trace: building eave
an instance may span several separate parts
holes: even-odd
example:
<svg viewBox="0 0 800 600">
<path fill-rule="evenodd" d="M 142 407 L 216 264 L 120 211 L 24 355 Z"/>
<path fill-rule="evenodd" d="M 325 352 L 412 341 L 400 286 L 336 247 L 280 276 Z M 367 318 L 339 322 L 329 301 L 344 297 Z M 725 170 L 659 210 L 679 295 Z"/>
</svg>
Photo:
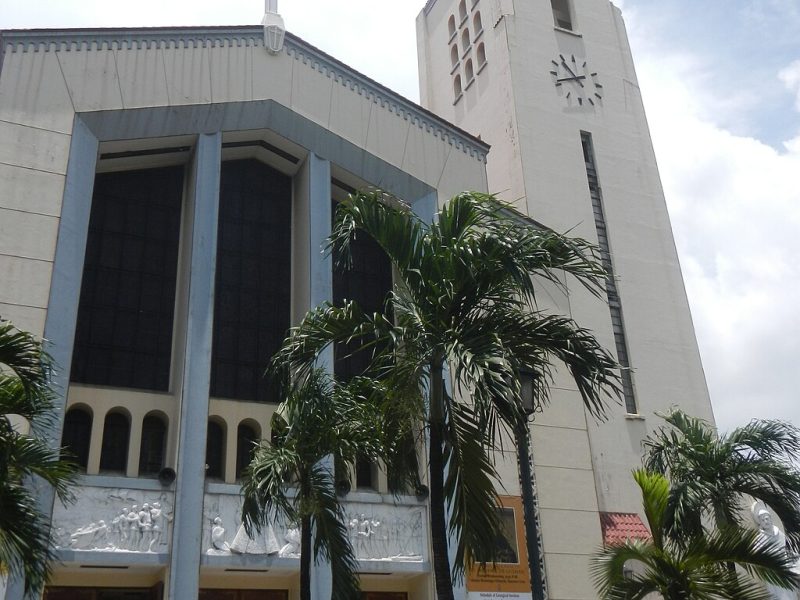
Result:
<svg viewBox="0 0 800 600">
<path fill-rule="evenodd" d="M 242 26 L 123 28 L 52 29 L 0 30 L 0 70 L 4 52 L 75 51 L 94 49 L 121 49 L 161 47 L 252 46 L 263 46 L 263 30 L 261 26 Z M 455 147 L 484 162 L 490 147 L 487 143 L 347 65 L 295 35 L 287 32 L 283 51 L 354 91 L 445 140 Z"/>
</svg>

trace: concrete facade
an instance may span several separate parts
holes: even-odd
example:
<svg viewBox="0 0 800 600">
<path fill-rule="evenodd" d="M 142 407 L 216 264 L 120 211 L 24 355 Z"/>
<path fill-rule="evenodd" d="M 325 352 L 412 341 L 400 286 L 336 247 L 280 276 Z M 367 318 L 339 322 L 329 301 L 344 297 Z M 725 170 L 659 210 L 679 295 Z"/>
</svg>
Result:
<svg viewBox="0 0 800 600">
<path fill-rule="evenodd" d="M 611 404 L 606 423 L 597 423 L 586 413 L 567 374 L 558 374 L 550 404 L 532 424 L 533 455 L 539 498 L 548 590 L 551 600 L 596 598 L 587 570 L 588 557 L 602 544 L 597 512 L 641 512 L 641 499 L 629 473 L 641 462 L 641 439 L 661 423 L 654 413 L 676 406 L 713 423 L 713 417 L 658 171 L 621 11 L 607 0 L 429 0 L 417 19 L 421 104 L 491 144 L 487 167 L 489 189 L 538 222 L 597 243 L 599 239 L 582 140 L 590 136 L 596 174 L 602 193 L 602 208 L 609 252 L 624 321 L 621 327 L 632 373 L 634 410 Z M 571 284 L 569 298 L 554 293 L 541 295 L 545 309 L 552 307 L 594 331 L 606 348 L 615 349 L 615 333 L 608 305 Z M 568 13 L 558 26 L 556 13 L 565 8 Z M 513 478 L 513 464 L 510 460 L 508 478 Z"/>
</svg>

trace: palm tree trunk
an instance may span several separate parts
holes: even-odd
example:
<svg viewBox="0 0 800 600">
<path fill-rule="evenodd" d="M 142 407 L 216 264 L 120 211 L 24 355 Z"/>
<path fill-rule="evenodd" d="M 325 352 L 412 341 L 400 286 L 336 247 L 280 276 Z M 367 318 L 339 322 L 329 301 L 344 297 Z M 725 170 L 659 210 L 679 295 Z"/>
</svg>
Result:
<svg viewBox="0 0 800 600">
<path fill-rule="evenodd" d="M 311 528 L 311 520 L 309 516 L 303 516 L 301 519 L 301 538 L 300 561 L 300 600 L 311 600 L 311 582 L 310 578 L 311 572 L 312 533 Z"/>
<path fill-rule="evenodd" d="M 444 490 L 444 456 L 443 452 L 444 430 L 443 371 L 442 361 L 434 361 L 431 366 L 430 415 L 429 473 L 430 481 L 430 506 L 431 538 L 436 595 L 438 600 L 454 600 L 448 549 L 448 540 Z"/>
</svg>

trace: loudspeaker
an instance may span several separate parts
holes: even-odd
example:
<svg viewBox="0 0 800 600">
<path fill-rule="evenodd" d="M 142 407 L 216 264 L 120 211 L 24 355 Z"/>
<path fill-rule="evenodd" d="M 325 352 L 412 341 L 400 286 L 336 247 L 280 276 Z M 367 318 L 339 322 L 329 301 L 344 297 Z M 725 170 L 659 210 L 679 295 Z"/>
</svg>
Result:
<svg viewBox="0 0 800 600">
<path fill-rule="evenodd" d="M 174 469 L 167 467 L 160 469 L 157 477 L 162 486 L 166 487 L 170 485 L 175 481 L 176 477 L 176 473 Z"/>
</svg>

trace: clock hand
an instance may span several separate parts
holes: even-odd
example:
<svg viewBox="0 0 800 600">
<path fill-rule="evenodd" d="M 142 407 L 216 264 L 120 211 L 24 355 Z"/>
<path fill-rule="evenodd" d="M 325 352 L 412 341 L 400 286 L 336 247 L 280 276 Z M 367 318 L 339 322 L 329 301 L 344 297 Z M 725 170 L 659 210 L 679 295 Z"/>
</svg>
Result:
<svg viewBox="0 0 800 600">
<path fill-rule="evenodd" d="M 557 79 L 557 82 L 569 81 L 576 80 L 574 81 L 579 81 L 582 79 L 586 79 L 586 76 L 577 76 L 573 77 L 569 77 L 565 78 Z"/>
<path fill-rule="evenodd" d="M 573 79 L 577 81 L 581 87 L 584 87 L 582 81 L 581 83 L 580 79 L 572 70 L 562 58 L 562 64 L 567 71 L 571 74 Z"/>
</svg>

